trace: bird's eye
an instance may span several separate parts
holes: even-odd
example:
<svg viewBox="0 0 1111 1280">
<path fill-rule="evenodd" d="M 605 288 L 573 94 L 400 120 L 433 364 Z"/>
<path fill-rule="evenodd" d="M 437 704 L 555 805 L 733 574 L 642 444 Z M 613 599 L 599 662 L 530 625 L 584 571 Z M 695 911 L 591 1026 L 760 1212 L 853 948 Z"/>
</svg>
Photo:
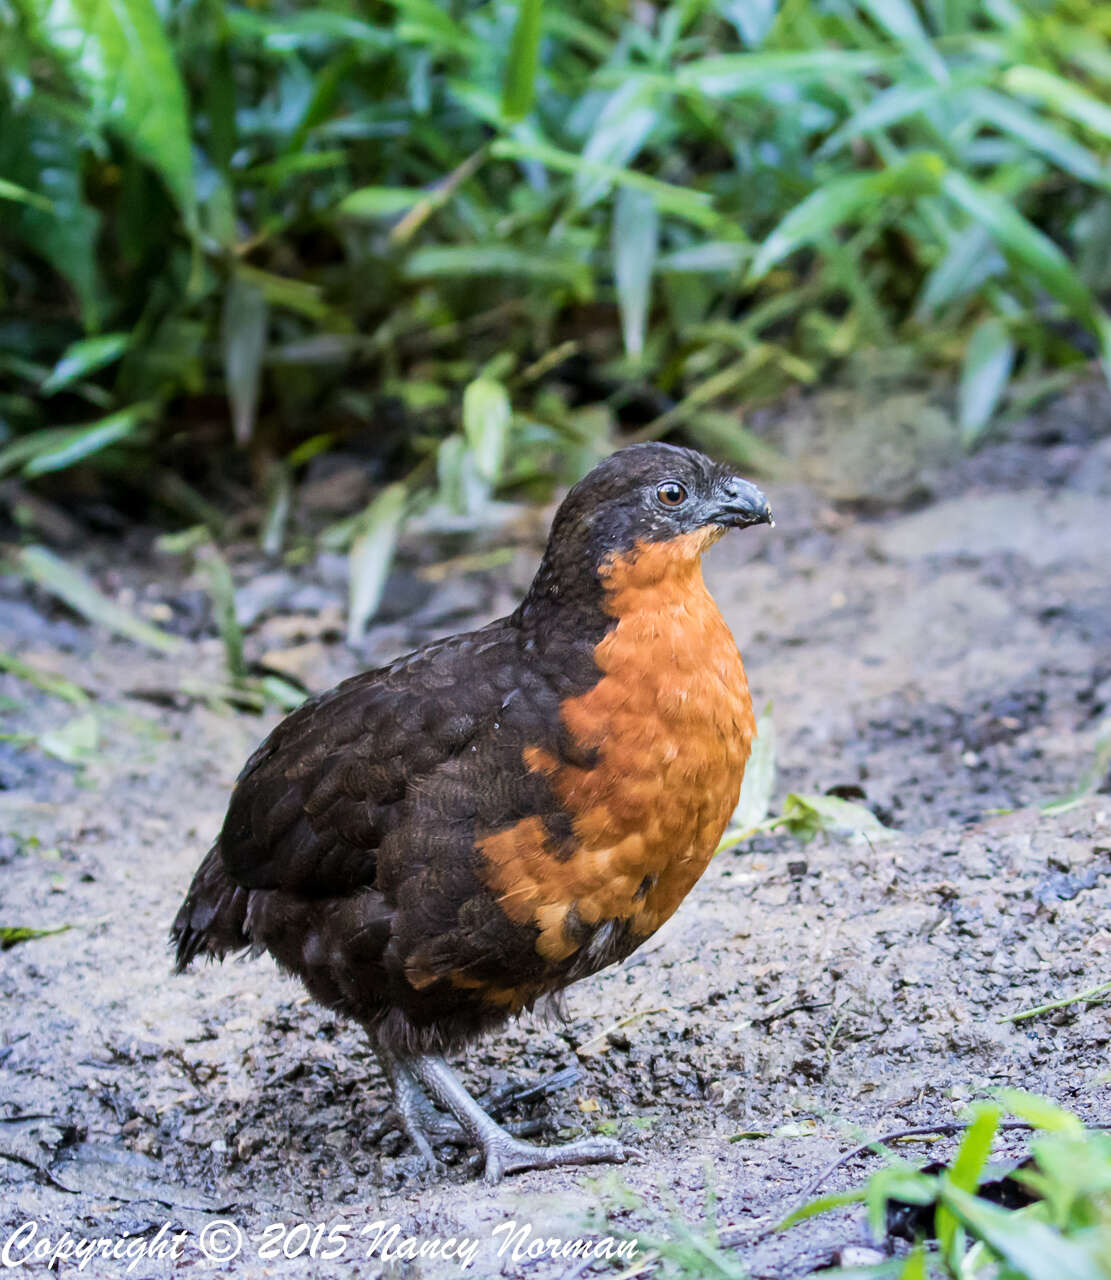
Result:
<svg viewBox="0 0 1111 1280">
<path fill-rule="evenodd" d="M 669 481 L 659 485 L 656 491 L 657 498 L 662 505 L 672 508 L 680 506 L 687 500 L 688 494 L 686 488 L 677 481 Z"/>
</svg>

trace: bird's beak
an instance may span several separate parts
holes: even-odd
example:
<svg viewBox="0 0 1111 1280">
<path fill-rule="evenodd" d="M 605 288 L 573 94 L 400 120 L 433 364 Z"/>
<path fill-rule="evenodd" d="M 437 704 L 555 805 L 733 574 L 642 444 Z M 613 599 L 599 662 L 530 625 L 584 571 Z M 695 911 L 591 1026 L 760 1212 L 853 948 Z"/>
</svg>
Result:
<svg viewBox="0 0 1111 1280">
<path fill-rule="evenodd" d="M 738 476 L 731 476 L 718 486 L 718 500 L 714 508 L 713 521 L 727 527 L 745 527 L 758 524 L 774 525 L 770 506 L 766 497 L 759 488 Z"/>
</svg>

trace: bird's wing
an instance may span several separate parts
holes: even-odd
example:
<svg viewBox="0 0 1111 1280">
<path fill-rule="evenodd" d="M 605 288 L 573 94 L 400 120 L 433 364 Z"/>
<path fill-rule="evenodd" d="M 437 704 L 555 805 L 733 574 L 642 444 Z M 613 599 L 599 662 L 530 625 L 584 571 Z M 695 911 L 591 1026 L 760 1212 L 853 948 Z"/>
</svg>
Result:
<svg viewBox="0 0 1111 1280">
<path fill-rule="evenodd" d="M 250 889 L 278 889 L 312 898 L 342 895 L 376 882 L 379 844 L 398 824 L 413 793 L 423 780 L 466 750 L 469 742 L 497 713 L 518 660 L 516 633 L 504 620 L 423 648 L 385 668 L 355 676 L 305 704 L 280 723 L 249 759 L 237 782 L 219 840 L 222 861 L 233 882 Z"/>
</svg>

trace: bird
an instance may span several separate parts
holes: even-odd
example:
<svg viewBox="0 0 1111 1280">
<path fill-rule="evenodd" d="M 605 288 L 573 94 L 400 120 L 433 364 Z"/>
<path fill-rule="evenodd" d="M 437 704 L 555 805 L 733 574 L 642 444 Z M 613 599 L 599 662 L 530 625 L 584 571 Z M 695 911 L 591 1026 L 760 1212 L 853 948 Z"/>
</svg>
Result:
<svg viewBox="0 0 1111 1280">
<path fill-rule="evenodd" d="M 392 1090 L 394 1116 L 429 1169 L 439 1169 L 432 1142 L 448 1132 L 474 1148 L 487 1184 L 516 1171 L 626 1159 L 631 1152 L 614 1138 L 593 1135 L 560 1145 L 530 1144 L 489 1116 L 451 1069 L 446 1056 L 535 1006 L 557 1007 L 565 987 L 629 956 L 670 917 L 706 868 L 736 805 L 756 725 L 738 646 L 703 581 L 700 557 L 729 529 L 773 523 L 767 498 L 755 485 L 695 450 L 653 441 L 617 449 L 572 487 L 557 509 L 536 575 L 515 612 L 476 630 L 438 640 L 310 699 L 284 719 L 250 756 L 235 785 L 219 836 L 197 870 L 171 929 L 179 973 L 196 957 L 267 952 L 320 1003 L 363 1026 Z"/>
</svg>

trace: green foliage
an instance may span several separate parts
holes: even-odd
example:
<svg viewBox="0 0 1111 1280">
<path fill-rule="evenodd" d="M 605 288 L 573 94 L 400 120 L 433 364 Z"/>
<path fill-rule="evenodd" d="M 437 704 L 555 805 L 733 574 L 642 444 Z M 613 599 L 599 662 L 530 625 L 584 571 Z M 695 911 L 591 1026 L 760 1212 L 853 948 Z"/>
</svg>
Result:
<svg viewBox="0 0 1111 1280">
<path fill-rule="evenodd" d="M 738 414 L 714 414 L 714 404 L 753 406 L 819 377 L 859 346 L 911 348 L 920 367 L 957 372 L 964 436 L 973 442 L 1006 405 L 1035 393 L 1053 371 L 1111 357 L 1111 327 L 1097 297 L 1111 282 L 1111 11 L 1095 0 L 865 0 L 699 0 L 656 8 L 584 5 L 574 0 L 372 0 L 274 0 L 251 6 L 204 0 L 0 0 L 0 447 L 0 464 L 33 477 L 81 462 L 111 469 L 168 459 L 164 445 L 189 427 L 188 405 L 227 402 L 227 438 L 279 458 L 308 436 L 366 433 L 396 470 L 426 463 L 459 505 L 481 490 L 581 471 L 621 424 L 654 435 L 677 428 L 742 462 L 757 456 Z M 386 401 L 401 413 L 400 441 L 380 425 Z"/>
<path fill-rule="evenodd" d="M 863 1188 L 820 1198 L 799 1208 L 780 1225 L 784 1228 L 828 1210 L 854 1203 L 868 1204 L 871 1229 L 878 1238 L 884 1234 L 887 1205 L 893 1200 L 934 1208 L 933 1249 L 927 1254 L 921 1243 L 908 1260 L 902 1273 L 905 1277 L 952 1277 L 956 1280 L 984 1280 L 1005 1275 L 1009 1280 L 1107 1280 L 1111 1275 L 1111 1133 L 1086 1129 L 1076 1116 L 1048 1100 L 1012 1089 L 1000 1092 L 1000 1106 L 986 1103 L 976 1108 L 952 1164 L 936 1175 L 920 1173 L 901 1161 L 875 1172 Z M 1033 1163 L 1012 1175 L 1031 1193 L 1033 1204 L 1010 1211 L 976 1193 L 989 1172 L 987 1163 L 1003 1107 L 1019 1116 L 1037 1131 L 1029 1146 Z M 830 1274 L 890 1274 L 886 1268 Z"/>
</svg>

